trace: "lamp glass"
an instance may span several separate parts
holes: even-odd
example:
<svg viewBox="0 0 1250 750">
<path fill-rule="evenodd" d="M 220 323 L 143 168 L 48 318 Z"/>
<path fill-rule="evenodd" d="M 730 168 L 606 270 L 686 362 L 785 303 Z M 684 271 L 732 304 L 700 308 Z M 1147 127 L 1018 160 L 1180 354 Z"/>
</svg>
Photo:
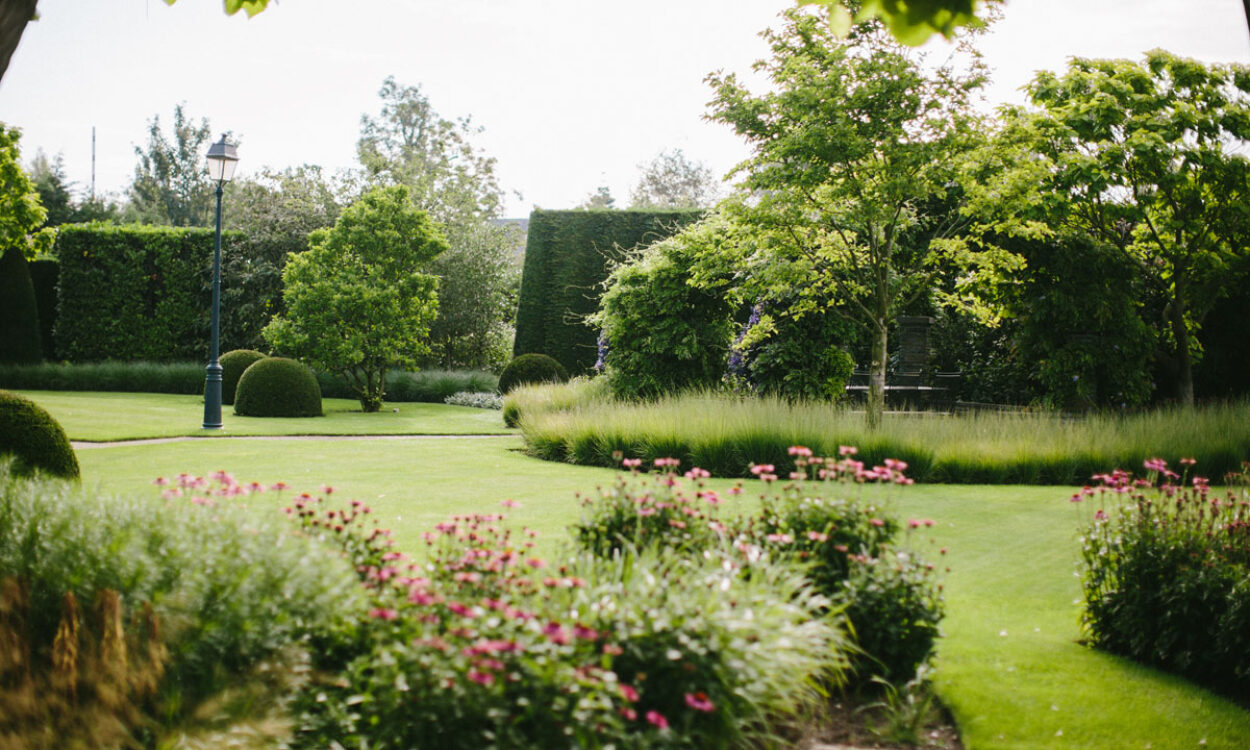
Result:
<svg viewBox="0 0 1250 750">
<path fill-rule="evenodd" d="M 207 155 L 208 171 L 211 179 L 216 182 L 227 182 L 231 180 L 238 160 L 237 149 L 234 145 L 226 142 L 226 137 L 223 133 L 220 141 L 211 145 Z"/>
</svg>

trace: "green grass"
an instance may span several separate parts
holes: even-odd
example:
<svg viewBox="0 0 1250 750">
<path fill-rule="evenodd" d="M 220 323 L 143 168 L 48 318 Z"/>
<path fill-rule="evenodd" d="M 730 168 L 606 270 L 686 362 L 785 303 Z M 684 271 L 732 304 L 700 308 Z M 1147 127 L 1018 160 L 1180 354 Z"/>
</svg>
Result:
<svg viewBox="0 0 1250 750">
<path fill-rule="evenodd" d="M 74 441 L 110 441 L 183 436 L 206 437 L 266 435 L 381 435 L 428 434 L 432 435 L 507 434 L 498 411 L 424 403 L 387 403 L 380 413 L 364 414 L 355 400 L 323 399 L 324 417 L 298 418 L 260 418 L 235 416 L 231 406 L 222 406 L 223 430 L 203 431 L 203 400 L 201 396 L 170 394 L 30 391 L 19 392 L 49 411 Z"/>
<path fill-rule="evenodd" d="M 939 651 L 936 679 L 940 696 L 956 716 L 967 750 L 1070 748 L 1223 748 L 1234 750 L 1250 747 L 1250 711 L 1186 682 L 1079 645 L 1075 600 L 1081 595 L 1075 573 L 1079 510 L 1067 501 L 1070 491 L 1060 487 L 918 485 L 893 489 L 889 507 L 899 518 L 922 517 L 938 521 L 931 534 L 946 549 L 948 614 Z M 541 551 L 549 555 L 580 512 L 576 492 L 590 492 L 613 476 L 612 470 L 535 460 L 522 454 L 518 438 L 415 437 L 384 440 L 216 440 L 79 449 L 84 483 L 120 492 L 155 492 L 151 479 L 187 471 L 202 475 L 224 468 L 242 480 L 285 481 L 294 489 L 281 495 L 265 494 L 255 501 L 280 506 L 295 492 L 332 484 L 336 497 L 366 500 L 407 550 L 420 551 L 420 533 L 450 514 L 498 511 L 501 499 L 516 499 L 523 506 L 508 513 L 513 521 L 540 530 Z M 106 405 L 126 398 L 114 394 L 78 404 L 79 409 L 110 411 L 97 422 L 126 421 L 127 408 Z M 178 413 L 198 426 L 198 401 L 193 398 Z M 434 414 L 449 422 L 458 410 L 436 406 Z"/>
<path fill-rule="evenodd" d="M 769 398 L 743 398 L 719 393 L 696 393 L 645 403 L 622 403 L 609 400 L 589 384 L 538 386 L 514 390 L 505 400 L 504 414 L 518 418 L 529 450 L 540 458 L 595 465 L 611 465 L 614 450 L 647 460 L 672 455 L 722 476 L 745 476 L 749 462 L 781 463 L 790 445 L 803 444 L 824 455 L 836 455 L 839 445 L 858 445 L 861 459 L 871 464 L 890 457 L 907 461 L 918 481 L 983 484 L 1082 484 L 1093 474 L 1120 468 L 1140 468 L 1143 460 L 1156 455 L 1174 463 L 1181 457 L 1197 457 L 1199 472 L 1219 479 L 1250 457 L 1250 401 L 1191 410 L 1162 409 L 1142 414 L 1069 418 L 1053 413 L 950 415 L 927 413 L 887 413 L 882 429 L 872 434 L 865 427 L 863 414 L 831 403 L 797 404 Z"/>
</svg>

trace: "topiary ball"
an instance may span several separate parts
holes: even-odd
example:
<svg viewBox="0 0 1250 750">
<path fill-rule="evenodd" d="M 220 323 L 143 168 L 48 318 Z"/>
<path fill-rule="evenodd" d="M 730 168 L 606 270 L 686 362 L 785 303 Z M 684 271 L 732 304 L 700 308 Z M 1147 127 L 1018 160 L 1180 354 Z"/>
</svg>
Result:
<svg viewBox="0 0 1250 750">
<path fill-rule="evenodd" d="M 28 399 L 8 391 L 0 390 L 0 456 L 13 456 L 12 471 L 17 474 L 26 475 L 39 471 L 56 476 L 73 479 L 79 478 L 79 466 L 75 454 L 63 429 L 48 412 Z"/>
<path fill-rule="evenodd" d="M 219 363 L 222 368 L 222 403 L 228 405 L 234 403 L 238 382 L 244 371 L 257 361 L 263 359 L 267 356 L 258 351 L 249 349 L 237 349 L 226 353 L 219 358 Z"/>
<path fill-rule="evenodd" d="M 535 383 L 563 382 L 568 379 L 567 371 L 558 361 L 545 354 L 530 353 L 521 355 L 513 359 L 504 369 L 499 378 L 498 388 L 501 394 L 506 394 L 519 385 Z"/>
<path fill-rule="evenodd" d="M 280 357 L 268 357 L 255 362 L 244 371 L 238 382 L 234 402 L 234 414 L 241 416 L 278 417 L 309 417 L 322 416 L 321 392 L 319 384 L 311 370 L 297 361 Z"/>
</svg>

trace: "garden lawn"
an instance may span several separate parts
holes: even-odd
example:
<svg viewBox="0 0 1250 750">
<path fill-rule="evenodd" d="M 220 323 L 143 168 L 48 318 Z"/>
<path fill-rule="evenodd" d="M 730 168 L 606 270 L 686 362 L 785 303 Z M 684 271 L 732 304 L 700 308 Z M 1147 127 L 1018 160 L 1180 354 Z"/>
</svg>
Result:
<svg viewBox="0 0 1250 750">
<path fill-rule="evenodd" d="M 512 431 L 504 427 L 499 411 L 425 403 L 387 403 L 380 413 L 366 414 L 362 412 L 358 401 L 345 399 L 322 399 L 325 416 L 306 418 L 268 418 L 235 416 L 231 405 L 222 406 L 223 430 L 203 430 L 203 396 L 168 394 L 35 391 L 18 391 L 49 411 L 74 441 L 108 441 L 185 436 L 208 437 L 251 435 L 307 435 L 424 434 L 437 435 L 506 434 Z"/>
<path fill-rule="evenodd" d="M 1069 504 L 1070 489 L 1042 487 L 920 485 L 891 489 L 890 510 L 900 518 L 931 518 L 939 522 L 930 535 L 950 551 L 943 561 L 952 569 L 945 579 L 948 610 L 936 677 L 940 697 L 953 711 L 968 750 L 1068 748 L 1221 748 L 1239 750 L 1250 747 L 1250 712 L 1183 681 L 1077 645 L 1077 530 L 1087 509 Z M 155 492 L 150 479 L 186 471 L 202 475 L 224 468 L 241 480 L 285 481 L 293 488 L 279 495 L 261 495 L 258 501 L 284 505 L 296 491 L 315 491 L 326 482 L 338 488 L 334 496 L 366 500 L 407 551 L 421 550 L 420 533 L 450 514 L 500 511 L 499 502 L 510 497 L 523 505 L 507 513 L 516 524 L 541 530 L 541 552 L 550 555 L 580 511 L 574 493 L 591 491 L 614 475 L 610 470 L 540 461 L 522 455 L 518 438 L 408 438 L 385 440 L 220 440 L 79 449 L 84 482 L 117 491 Z"/>
</svg>

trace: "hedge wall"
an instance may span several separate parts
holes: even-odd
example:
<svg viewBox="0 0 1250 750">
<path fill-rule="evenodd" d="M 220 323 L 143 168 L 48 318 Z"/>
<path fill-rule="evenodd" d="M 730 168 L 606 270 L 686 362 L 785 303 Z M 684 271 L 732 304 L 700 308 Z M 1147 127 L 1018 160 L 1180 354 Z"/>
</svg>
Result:
<svg viewBox="0 0 1250 750">
<path fill-rule="evenodd" d="M 53 361 L 57 360 L 53 336 L 57 302 L 56 298 L 59 272 L 59 263 L 54 260 L 43 259 L 30 262 L 29 269 L 35 294 L 44 360 Z"/>
<path fill-rule="evenodd" d="M 75 362 L 99 361 L 109 359 L 158 361 L 197 360 L 207 358 L 213 243 L 213 229 L 90 224 L 62 226 L 57 238 L 56 253 L 60 262 L 57 323 L 54 338 L 59 357 Z M 223 253 L 239 236 L 229 232 L 223 236 Z"/>
<path fill-rule="evenodd" d="M 654 211 L 550 211 L 538 210 L 531 213 L 518 307 L 514 355 L 543 352 L 557 360 L 573 375 L 589 371 L 597 357 L 597 332 L 583 323 L 584 318 L 596 311 L 611 262 L 619 260 L 631 249 L 647 246 L 667 237 L 704 216 L 702 210 Z"/>
<path fill-rule="evenodd" d="M 27 262 L 21 248 L 13 246 L 0 253 L 0 363 L 36 363 L 42 360 L 42 348 L 40 338 L 36 298 Z"/>
</svg>

